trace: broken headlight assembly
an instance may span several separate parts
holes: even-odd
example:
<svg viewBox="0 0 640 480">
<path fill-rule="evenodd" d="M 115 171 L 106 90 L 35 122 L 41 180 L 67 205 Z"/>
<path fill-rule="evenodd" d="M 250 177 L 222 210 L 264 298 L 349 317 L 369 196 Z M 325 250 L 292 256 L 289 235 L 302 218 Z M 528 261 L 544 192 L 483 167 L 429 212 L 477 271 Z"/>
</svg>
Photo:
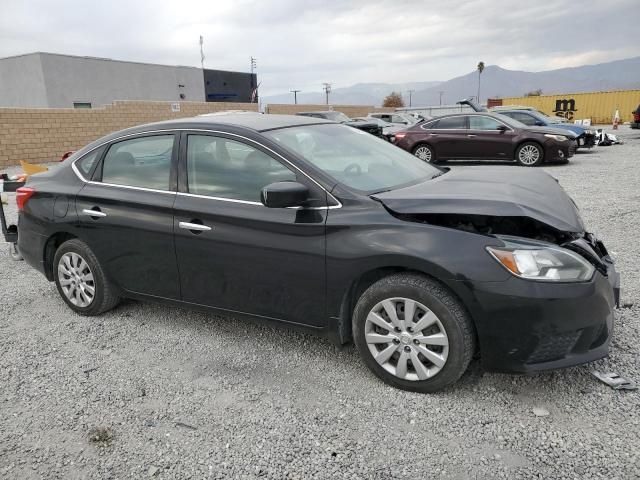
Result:
<svg viewBox="0 0 640 480">
<path fill-rule="evenodd" d="M 488 251 L 494 259 L 515 276 L 529 280 L 552 282 L 583 282 L 591 279 L 595 270 L 594 266 L 581 256 L 573 251 L 552 245 L 506 241 L 504 247 L 486 247 Z"/>
</svg>

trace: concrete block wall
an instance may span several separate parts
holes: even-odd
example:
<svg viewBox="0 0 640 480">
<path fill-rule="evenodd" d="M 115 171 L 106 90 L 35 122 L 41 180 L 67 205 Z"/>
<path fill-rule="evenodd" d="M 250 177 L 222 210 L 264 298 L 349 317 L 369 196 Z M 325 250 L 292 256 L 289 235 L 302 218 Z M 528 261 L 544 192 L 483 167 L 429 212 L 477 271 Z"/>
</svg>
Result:
<svg viewBox="0 0 640 480">
<path fill-rule="evenodd" d="M 88 109 L 16 108 L 0 108 L 0 170 L 4 167 L 17 165 L 22 160 L 32 163 L 40 163 L 56 161 L 67 151 L 76 150 L 108 133 L 141 124 L 177 118 L 190 117 L 200 114 L 228 110 L 258 110 L 258 104 L 218 102 L 162 102 L 140 101 L 117 101 L 102 108 Z M 172 108 L 176 103 L 180 103 L 180 112 L 175 112 Z"/>
<path fill-rule="evenodd" d="M 361 117 L 365 116 L 369 113 L 380 112 L 394 112 L 395 108 L 369 106 L 365 105 L 339 105 L 309 104 L 270 104 L 265 107 L 265 113 L 276 114 L 296 114 L 297 112 L 314 111 L 321 111 L 332 110 L 341 112 L 350 117 Z"/>
</svg>

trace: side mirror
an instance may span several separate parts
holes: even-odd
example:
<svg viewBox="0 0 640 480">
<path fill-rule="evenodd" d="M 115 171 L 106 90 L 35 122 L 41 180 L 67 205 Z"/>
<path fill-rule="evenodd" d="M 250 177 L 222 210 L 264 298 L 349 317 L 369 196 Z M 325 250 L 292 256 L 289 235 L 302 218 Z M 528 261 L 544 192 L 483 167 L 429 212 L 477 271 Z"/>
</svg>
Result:
<svg viewBox="0 0 640 480">
<path fill-rule="evenodd" d="M 261 201 L 267 208 L 282 208 L 300 206 L 304 204 L 308 199 L 309 195 L 309 190 L 307 186 L 297 182 L 277 182 L 265 186 L 261 191 Z"/>
<path fill-rule="evenodd" d="M 504 125 L 499 125 L 496 129 L 502 133 L 504 133 L 508 128 Z"/>
<path fill-rule="evenodd" d="M 535 125 L 538 126 L 545 126 L 544 122 L 543 122 L 539 120 L 537 120 L 536 122 L 535 120 Z"/>
</svg>

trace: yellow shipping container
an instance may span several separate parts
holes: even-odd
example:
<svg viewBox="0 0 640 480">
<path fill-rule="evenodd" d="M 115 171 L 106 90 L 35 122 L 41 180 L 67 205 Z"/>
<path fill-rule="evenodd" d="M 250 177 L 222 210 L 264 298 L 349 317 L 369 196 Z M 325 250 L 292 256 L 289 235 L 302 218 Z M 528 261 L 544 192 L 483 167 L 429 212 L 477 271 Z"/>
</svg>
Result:
<svg viewBox="0 0 640 480">
<path fill-rule="evenodd" d="M 628 122 L 633 120 L 632 111 L 636 109 L 640 103 L 640 90 L 619 90 L 621 91 L 574 93 L 521 97 L 507 97 L 502 99 L 502 106 L 512 105 L 531 106 L 550 116 L 557 116 L 572 121 L 580 119 L 590 119 L 593 124 L 611 124 L 616 110 L 620 113 L 621 122 Z"/>
</svg>

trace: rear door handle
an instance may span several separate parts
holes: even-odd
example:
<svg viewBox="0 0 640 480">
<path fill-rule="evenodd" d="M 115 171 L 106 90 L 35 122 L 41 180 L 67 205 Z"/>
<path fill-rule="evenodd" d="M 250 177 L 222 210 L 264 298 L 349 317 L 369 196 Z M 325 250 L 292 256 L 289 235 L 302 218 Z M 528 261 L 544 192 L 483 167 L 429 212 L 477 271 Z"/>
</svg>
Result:
<svg viewBox="0 0 640 480">
<path fill-rule="evenodd" d="M 472 138 L 477 136 L 474 134 L 467 134 L 467 137 Z"/>
<path fill-rule="evenodd" d="M 211 227 L 201 224 L 197 223 L 185 222 L 179 222 L 179 228 L 189 230 L 193 232 L 197 232 L 210 231 Z"/>
<path fill-rule="evenodd" d="M 97 207 L 93 207 L 92 209 L 84 209 L 83 208 L 82 213 L 89 216 L 93 218 L 100 218 L 105 217 L 108 215 L 107 214 L 103 212 Z"/>
</svg>

